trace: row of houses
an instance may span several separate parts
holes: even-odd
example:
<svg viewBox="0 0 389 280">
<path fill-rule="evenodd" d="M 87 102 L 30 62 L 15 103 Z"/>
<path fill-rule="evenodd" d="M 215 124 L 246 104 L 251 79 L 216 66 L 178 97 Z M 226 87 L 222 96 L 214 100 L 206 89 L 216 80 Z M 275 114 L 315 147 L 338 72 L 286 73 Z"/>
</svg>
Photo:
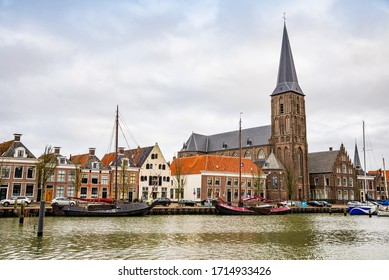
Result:
<svg viewBox="0 0 389 280">
<path fill-rule="evenodd" d="M 239 195 L 239 178 L 241 178 L 241 198 L 257 195 L 270 199 L 288 199 L 289 195 L 298 200 L 295 190 L 288 189 L 286 178 L 286 169 L 272 152 L 267 156 L 261 151 L 256 159 L 249 151 L 251 147 L 245 147 L 242 151 L 242 158 L 240 163 L 237 150 L 230 150 L 231 156 L 214 154 L 192 155 L 175 158 L 172 163 L 166 161 L 159 146 L 155 144 L 154 146 L 125 150 L 122 146 L 118 150 L 117 162 L 114 153 L 105 154 L 102 159 L 97 158 L 95 148 L 89 148 L 88 153 L 66 157 L 62 155 L 60 147 L 54 147 L 52 152 L 58 163 L 48 178 L 46 185 L 46 201 L 62 196 L 92 199 L 103 198 L 117 199 L 126 201 L 151 200 L 161 197 L 167 197 L 173 200 L 180 198 L 198 201 L 213 199 L 218 196 L 227 201 L 237 202 Z M 366 175 L 361 167 L 357 148 L 355 146 L 354 163 L 342 143 L 339 149 L 313 153 L 308 153 L 309 179 L 310 190 L 307 199 L 323 199 L 341 203 L 353 200 L 367 199 L 384 200 L 387 196 L 383 170 L 370 171 Z M 31 152 L 21 141 L 21 134 L 14 134 L 14 139 L 0 144 L 0 199 L 15 196 L 28 196 L 34 201 L 40 201 L 42 189 L 38 183 L 38 164 L 41 159 L 34 156 Z M 385 176 L 389 178 L 389 171 Z"/>
</svg>

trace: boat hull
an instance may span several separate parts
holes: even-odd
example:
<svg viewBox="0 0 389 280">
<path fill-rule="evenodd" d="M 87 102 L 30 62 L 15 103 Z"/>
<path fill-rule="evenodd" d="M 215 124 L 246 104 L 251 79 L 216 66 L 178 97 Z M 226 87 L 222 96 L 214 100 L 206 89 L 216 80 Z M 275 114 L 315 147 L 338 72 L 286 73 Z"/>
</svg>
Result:
<svg viewBox="0 0 389 280">
<path fill-rule="evenodd" d="M 62 210 L 66 216 L 81 217 L 106 217 L 129 216 L 143 216 L 149 213 L 152 208 L 150 205 L 142 203 L 137 203 L 133 204 L 124 204 L 112 207 L 92 207 L 68 206 L 64 207 Z"/>
<path fill-rule="evenodd" d="M 220 202 L 215 204 L 215 207 L 218 212 L 218 214 L 225 215 L 277 215 L 286 214 L 290 212 L 290 208 L 288 207 L 242 207 L 234 206 L 224 203 L 220 203 Z"/>
<path fill-rule="evenodd" d="M 269 208 L 259 207 L 250 207 L 249 209 L 254 211 L 258 213 L 260 215 L 282 215 L 286 214 L 290 212 L 290 208 L 288 207 L 273 207 Z"/>
<path fill-rule="evenodd" d="M 377 212 L 377 216 L 382 217 L 389 217 L 389 210 L 378 210 Z"/>
<path fill-rule="evenodd" d="M 374 206 L 365 206 L 359 205 L 357 206 L 349 206 L 348 210 L 350 215 L 376 215 L 377 213 L 377 208 Z"/>
<path fill-rule="evenodd" d="M 259 214 L 254 211 L 243 207 L 234 206 L 223 203 L 216 203 L 215 205 L 216 211 L 217 209 L 218 214 L 223 215 L 257 215 Z"/>
</svg>

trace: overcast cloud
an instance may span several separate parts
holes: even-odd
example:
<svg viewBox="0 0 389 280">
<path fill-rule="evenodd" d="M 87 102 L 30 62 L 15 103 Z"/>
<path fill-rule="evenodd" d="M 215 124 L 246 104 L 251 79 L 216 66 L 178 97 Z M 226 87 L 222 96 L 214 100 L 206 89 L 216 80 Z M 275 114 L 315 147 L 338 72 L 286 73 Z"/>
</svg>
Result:
<svg viewBox="0 0 389 280">
<path fill-rule="evenodd" d="M 127 147 L 150 146 L 158 142 L 168 162 L 192 133 L 214 134 L 237 129 L 240 111 L 244 128 L 270 124 L 270 96 L 276 84 L 283 25 L 282 12 L 286 12 L 288 31 L 300 85 L 306 96 L 309 152 L 324 151 L 331 146 L 338 150 L 342 142 L 353 160 L 355 139 L 362 154 L 362 119 L 366 122 L 368 149 L 368 169 L 382 168 L 382 156 L 389 156 L 388 72 L 389 49 L 389 1 L 338 0 L 316 1 L 254 1 L 250 0 L 200 1 L 26 1 L 0 0 L 0 83 L 1 99 L 0 122 L 0 142 L 11 140 L 14 133 L 23 133 L 22 141 L 37 157 L 43 152 L 45 145 L 60 146 L 64 155 L 86 153 L 89 147 L 97 148 L 96 152 L 100 157 L 108 151 L 116 107 L 118 104 L 121 115 L 133 137 L 125 130 L 127 142 L 122 139 L 119 144 Z"/>
</svg>

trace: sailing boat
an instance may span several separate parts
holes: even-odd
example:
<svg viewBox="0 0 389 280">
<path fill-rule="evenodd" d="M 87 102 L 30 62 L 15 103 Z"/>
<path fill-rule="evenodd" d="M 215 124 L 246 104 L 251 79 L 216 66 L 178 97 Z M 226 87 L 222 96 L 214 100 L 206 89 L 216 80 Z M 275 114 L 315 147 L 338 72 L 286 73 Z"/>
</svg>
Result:
<svg viewBox="0 0 389 280">
<path fill-rule="evenodd" d="M 365 200 L 364 198 L 361 202 L 357 202 L 349 205 L 348 210 L 350 215 L 376 215 L 377 213 L 377 206 L 375 203 L 368 201 L 367 184 L 366 163 L 366 158 L 365 137 L 365 124 L 363 120 L 363 144 L 364 166 L 364 180 L 363 189 Z"/>
<path fill-rule="evenodd" d="M 115 129 L 115 137 L 116 135 L 115 148 L 115 203 L 101 204 L 92 204 L 85 207 L 77 206 L 65 206 L 62 210 L 66 216 L 81 216 L 98 217 L 121 216 L 142 216 L 148 214 L 154 206 L 154 204 L 150 205 L 146 203 L 117 203 L 118 183 L 118 138 L 119 116 L 119 107 L 117 106 L 116 114 Z"/>
<path fill-rule="evenodd" d="M 230 204 L 232 203 L 225 202 L 222 198 L 218 197 L 216 202 L 215 207 L 218 213 L 222 215 L 268 215 L 285 214 L 291 210 L 288 206 L 278 205 L 275 208 L 272 204 L 267 204 L 259 206 L 254 206 L 246 207 L 243 205 L 243 201 L 241 196 L 242 158 L 242 146 L 241 141 L 242 137 L 241 128 L 241 117 L 239 123 L 239 173 L 238 196 L 238 206 Z M 265 199 L 258 196 L 251 198 L 245 200 L 247 201 L 253 199 L 257 199 L 263 202 Z"/>
</svg>

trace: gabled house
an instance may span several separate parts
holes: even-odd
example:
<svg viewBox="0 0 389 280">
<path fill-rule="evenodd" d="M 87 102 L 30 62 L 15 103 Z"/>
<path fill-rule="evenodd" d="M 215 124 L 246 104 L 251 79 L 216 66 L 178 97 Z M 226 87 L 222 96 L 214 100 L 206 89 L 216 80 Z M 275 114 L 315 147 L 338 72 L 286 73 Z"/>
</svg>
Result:
<svg viewBox="0 0 389 280">
<path fill-rule="evenodd" d="M 138 199 L 145 200 L 154 199 L 162 197 L 169 197 L 173 192 L 171 184 L 171 178 L 170 167 L 168 163 L 165 159 L 159 146 L 157 143 L 153 146 L 145 147 L 144 148 L 138 147 L 138 148 L 125 151 L 125 154 L 134 161 L 135 165 L 139 168 L 139 188 Z"/>
<path fill-rule="evenodd" d="M 174 159 L 171 166 L 173 185 L 177 185 L 178 181 L 181 181 L 183 186 L 183 199 L 189 199 L 199 201 L 213 199 L 219 196 L 226 201 L 233 202 L 237 202 L 239 198 L 239 169 L 240 163 L 238 157 L 232 157 L 212 155 L 202 155 L 200 156 L 185 157 Z M 242 199 L 256 194 L 261 195 L 261 187 L 265 182 L 265 175 L 251 159 L 242 158 L 241 187 L 241 194 Z"/>
<path fill-rule="evenodd" d="M 54 147 L 53 154 L 57 162 L 55 169 L 51 172 L 50 176 L 47 180 L 46 185 L 46 201 L 50 201 L 56 197 L 75 197 L 75 189 L 76 175 L 80 173 L 78 171 L 79 166 L 74 164 L 68 159 L 60 153 L 60 147 Z M 40 201 L 41 197 L 40 192 L 42 190 L 38 189 L 39 194 L 36 201 Z"/>
<path fill-rule="evenodd" d="M 110 168 L 110 185 L 112 197 L 116 200 L 119 200 L 133 202 L 138 198 L 139 172 L 140 169 L 134 161 L 132 156 L 130 156 L 128 150 L 126 153 L 124 147 L 119 147 L 116 161 L 115 152 L 106 154 L 102 159 L 103 164 Z"/>
<path fill-rule="evenodd" d="M 38 160 L 21 141 L 22 134 L 14 134 L 14 139 L 0 144 L 0 199 L 8 198 L 12 196 L 27 196 L 32 200 L 36 200 L 38 194 L 37 189 L 37 172 L 36 167 Z"/>
<path fill-rule="evenodd" d="M 335 201 L 339 203 L 345 203 L 346 201 L 359 199 L 359 189 L 357 183 L 357 172 L 343 144 L 342 143 L 339 150 L 334 150 L 331 148 L 327 151 L 317 152 L 308 154 L 310 187 L 311 191 L 310 195 L 311 199 L 323 199 Z"/>
<path fill-rule="evenodd" d="M 95 148 L 89 148 L 89 153 L 85 154 L 78 155 L 74 155 L 70 156 L 70 161 L 74 164 L 79 166 L 81 179 L 79 185 L 75 184 L 75 195 L 76 197 L 92 199 L 101 198 L 111 198 L 110 191 L 110 184 L 109 180 L 110 174 L 110 170 L 95 154 Z"/>
</svg>

